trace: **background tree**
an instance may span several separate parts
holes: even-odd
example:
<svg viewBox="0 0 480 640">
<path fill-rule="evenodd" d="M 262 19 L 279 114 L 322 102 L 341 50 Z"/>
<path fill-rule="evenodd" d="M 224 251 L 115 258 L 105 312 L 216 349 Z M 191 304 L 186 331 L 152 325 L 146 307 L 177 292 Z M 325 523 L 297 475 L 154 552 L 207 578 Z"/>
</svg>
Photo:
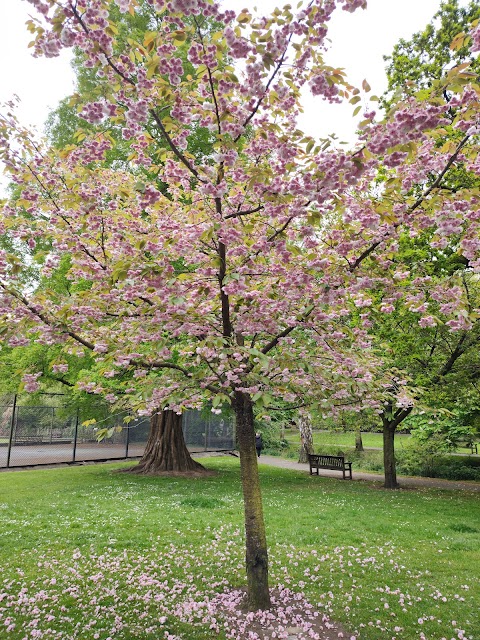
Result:
<svg viewBox="0 0 480 640">
<path fill-rule="evenodd" d="M 421 97 L 434 94 L 443 97 L 447 103 L 452 99 L 450 87 L 455 85 L 458 70 L 466 67 L 473 78 L 480 70 L 478 59 L 472 52 L 470 38 L 467 34 L 480 16 L 478 4 L 473 2 L 462 8 L 456 0 L 443 2 L 431 22 L 424 30 L 413 35 L 410 41 L 400 40 L 387 60 L 388 93 L 383 99 L 384 106 L 391 106 L 399 96 L 417 95 Z M 386 321 L 385 331 L 375 323 L 374 334 L 389 345 L 392 370 L 404 371 L 410 383 L 418 387 L 420 396 L 430 403 L 439 393 L 439 387 L 454 385 L 458 374 L 459 360 L 462 364 L 477 344 L 474 306 L 467 301 L 462 311 L 467 321 L 460 335 L 451 335 L 444 323 L 460 322 L 450 317 L 424 319 L 421 327 L 403 312 L 393 314 L 393 325 L 384 314 L 382 321 Z M 450 247 L 446 242 L 446 233 L 434 250 L 430 231 L 412 236 L 403 235 L 401 248 L 404 264 L 416 275 L 426 276 L 439 286 L 441 281 L 450 281 L 452 274 L 465 268 L 469 263 L 458 249 L 456 234 L 452 234 Z M 439 180 L 438 171 L 425 172 L 422 176 L 423 183 L 413 180 L 406 183 L 413 196 L 419 193 L 425 184 L 456 193 L 478 185 L 478 176 L 467 169 L 460 153 L 452 164 L 451 170 Z M 395 430 L 412 412 L 414 405 L 396 407 L 393 398 L 381 414 L 384 442 L 385 485 L 391 488 L 397 487 L 394 441 Z M 461 145 L 463 132 L 456 127 L 447 126 L 436 143 L 454 149 Z M 426 308 L 431 302 L 425 293 L 418 291 L 409 308 Z M 452 124 L 456 118 L 455 107 L 446 114 Z M 435 327 L 433 337 L 428 327 Z M 471 282 L 471 288 L 476 289 L 475 283 Z M 464 383 L 470 373 L 463 377 Z M 395 383 L 394 390 L 399 390 Z"/>
<path fill-rule="evenodd" d="M 377 292 L 381 311 L 370 316 L 372 336 L 384 353 L 384 366 L 390 368 L 391 397 L 380 413 L 384 440 L 385 487 L 397 488 L 394 440 L 396 430 L 417 408 L 423 410 L 450 410 L 454 408 L 454 399 L 460 393 L 478 393 L 473 385 L 478 365 L 477 355 L 480 337 L 477 313 L 480 300 L 480 290 L 476 276 L 462 264 L 452 252 L 437 252 L 428 259 L 425 255 L 433 250 L 421 239 L 417 243 L 407 238 L 399 250 L 408 252 L 400 262 L 411 269 L 401 274 L 406 295 L 399 300 Z M 418 323 L 418 313 L 424 314 Z"/>
<path fill-rule="evenodd" d="M 304 463 L 308 462 L 308 455 L 314 453 L 313 436 L 311 415 L 306 411 L 304 410 L 299 413 L 297 420 L 296 420 L 300 434 L 300 441 L 299 462 Z"/>
<path fill-rule="evenodd" d="M 473 73 L 480 73 L 480 67 L 477 59 L 472 53 L 469 39 L 465 36 L 471 28 L 472 23 L 480 18 L 480 8 L 477 2 L 471 1 L 465 6 L 460 6 L 458 0 L 442 0 L 439 9 L 425 29 L 414 34 L 410 40 L 400 39 L 389 56 L 383 56 L 388 64 L 386 68 L 388 83 L 387 94 L 391 95 L 396 92 L 403 94 L 413 94 L 422 89 L 429 90 L 435 81 L 444 78 L 449 70 L 460 64 L 468 62 Z M 384 96 L 384 102 L 390 105 L 392 99 Z"/>
</svg>

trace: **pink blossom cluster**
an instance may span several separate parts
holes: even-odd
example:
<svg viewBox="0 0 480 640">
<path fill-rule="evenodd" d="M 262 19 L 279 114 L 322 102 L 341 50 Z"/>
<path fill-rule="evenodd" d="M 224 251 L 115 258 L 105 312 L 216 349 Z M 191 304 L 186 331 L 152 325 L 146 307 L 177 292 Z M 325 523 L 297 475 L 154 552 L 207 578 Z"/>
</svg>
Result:
<svg viewBox="0 0 480 640">
<path fill-rule="evenodd" d="M 39 13 L 43 15 L 47 15 L 49 11 L 49 5 L 45 2 L 42 0 L 28 0 L 35 8 Z"/>
<path fill-rule="evenodd" d="M 232 56 L 236 59 L 240 59 L 245 58 L 249 55 L 252 50 L 252 47 L 246 38 L 240 37 L 237 36 L 232 28 L 226 28 L 224 34 L 225 32 L 225 38 L 230 50 Z"/>
<path fill-rule="evenodd" d="M 122 13 L 126 13 L 129 9 L 131 5 L 131 1 L 129 0 L 115 0 L 115 2 L 119 8 Z"/>
<path fill-rule="evenodd" d="M 353 12 L 359 8 L 366 9 L 367 7 L 367 0 L 344 0 L 343 6 L 343 10 L 350 12 Z"/>
<path fill-rule="evenodd" d="M 115 115 L 116 108 L 115 106 L 104 101 L 100 102 L 95 102 L 86 104 L 80 114 L 80 116 L 92 124 L 98 124 L 102 122 L 105 118 L 110 117 Z"/>
<path fill-rule="evenodd" d="M 204 0 L 170 0 L 167 5 L 168 11 L 181 14 L 185 16 L 194 15 L 198 15 L 203 14 L 207 9 L 211 9 L 211 5 Z"/>
<path fill-rule="evenodd" d="M 476 52 L 480 51 L 480 25 L 479 23 L 476 27 L 471 30 L 469 34 L 472 40 L 471 47 L 472 52 Z"/>
<path fill-rule="evenodd" d="M 445 106 L 427 105 L 416 104 L 412 99 L 407 106 L 395 112 L 392 120 L 387 122 L 386 126 L 382 124 L 373 125 L 361 137 L 367 144 L 369 149 L 375 154 L 382 155 L 388 150 L 400 144 L 406 143 L 410 141 L 422 139 L 422 132 L 432 129 L 442 124 L 447 122 L 443 117 L 445 110 Z"/>
<path fill-rule="evenodd" d="M 25 391 L 32 393 L 38 391 L 40 388 L 40 383 L 38 380 L 42 375 L 41 371 L 33 374 L 23 374 L 22 381 L 24 384 Z"/>
<path fill-rule="evenodd" d="M 69 367 L 67 363 L 61 363 L 57 364 L 53 364 L 52 369 L 53 373 L 65 373 L 68 371 Z"/>
<path fill-rule="evenodd" d="M 165 56 L 161 54 L 161 51 L 157 51 L 160 57 L 159 66 L 159 71 L 163 74 L 168 75 L 169 81 L 173 86 L 179 85 L 184 72 L 183 67 L 183 63 L 181 58 L 172 56 Z"/>
<path fill-rule="evenodd" d="M 320 95 L 326 98 L 330 102 L 340 102 L 338 95 L 339 90 L 337 85 L 333 82 L 329 82 L 328 75 L 329 74 L 323 73 L 314 76 L 310 82 L 310 87 L 311 91 L 314 96 L 318 96 Z"/>
</svg>

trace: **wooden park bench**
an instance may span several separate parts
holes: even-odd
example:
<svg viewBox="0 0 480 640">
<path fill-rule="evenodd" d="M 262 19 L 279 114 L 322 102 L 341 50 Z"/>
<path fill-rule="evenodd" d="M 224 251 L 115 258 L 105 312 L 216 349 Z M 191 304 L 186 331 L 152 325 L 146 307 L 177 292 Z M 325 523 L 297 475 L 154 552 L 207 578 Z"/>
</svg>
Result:
<svg viewBox="0 0 480 640">
<path fill-rule="evenodd" d="M 319 475 L 319 469 L 326 469 L 342 471 L 343 475 L 343 479 L 346 479 L 346 471 L 349 475 L 349 479 L 352 479 L 352 462 L 346 462 L 343 456 L 324 455 L 314 454 L 308 454 L 308 459 L 310 467 L 310 475 L 312 475 L 316 469 L 316 475 Z"/>
</svg>

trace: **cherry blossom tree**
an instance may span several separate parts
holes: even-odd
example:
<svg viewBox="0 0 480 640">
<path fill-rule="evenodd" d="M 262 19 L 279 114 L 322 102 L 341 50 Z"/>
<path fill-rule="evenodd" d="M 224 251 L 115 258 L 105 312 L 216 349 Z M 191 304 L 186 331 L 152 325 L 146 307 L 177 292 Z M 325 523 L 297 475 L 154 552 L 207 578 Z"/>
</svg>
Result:
<svg viewBox="0 0 480 640">
<path fill-rule="evenodd" d="M 368 334 L 372 292 L 379 285 L 388 292 L 381 312 L 389 313 L 388 297 L 402 296 L 398 266 L 393 261 L 399 234 L 429 228 L 437 245 L 455 233 L 459 250 L 478 268 L 480 206 L 476 193 L 453 194 L 442 191 L 442 180 L 459 158 L 480 173 L 477 152 L 478 88 L 462 69 L 450 77 L 456 92 L 448 108 L 457 110 L 453 122 L 445 117 L 446 107 L 433 90 L 422 103 L 413 98 L 397 105 L 385 122 L 376 122 L 373 110 L 364 115 L 360 145 L 350 152 L 333 148 L 329 139 L 318 141 L 297 129 L 302 90 L 309 90 L 320 100 L 358 102 L 360 92 L 347 83 L 341 70 L 326 65 L 323 58 L 329 19 L 338 6 L 351 12 L 365 4 L 364 0 L 312 0 L 294 12 L 289 4 L 264 17 L 222 9 L 215 0 L 151 0 L 151 28 L 139 39 L 117 39 L 109 0 L 31 0 L 41 17 L 30 22 L 36 55 L 55 56 L 65 47 L 77 47 L 98 78 L 97 97 L 79 108 L 88 123 L 116 125 L 130 146 L 129 168 L 109 166 L 105 158 L 116 142 L 108 130 L 78 131 L 75 144 L 57 152 L 33 141 L 11 113 L 4 116 L 1 127 L 2 157 L 22 195 L 3 206 L 3 232 L 28 245 L 48 241 L 50 248 L 44 255 L 43 273 L 48 276 L 65 253 L 72 259 L 68 279 L 89 283 L 65 298 L 23 288 L 7 251 L 0 256 L 2 312 L 13 341 L 61 344 L 66 354 L 88 354 L 96 360 L 95 380 L 87 370 L 77 386 L 117 404 L 127 401 L 145 415 L 164 408 L 178 413 L 209 400 L 215 411 L 228 402 L 235 413 L 245 511 L 247 591 L 251 609 L 269 608 L 268 557 L 254 438 L 254 405 L 265 414 L 276 398 L 290 406 L 314 400 L 323 411 L 370 407 L 381 411 L 385 397 L 392 397 L 389 381 L 376 374 L 380 369 Z M 209 134 L 211 153 L 195 154 L 189 142 L 200 130 Z M 462 131 L 461 141 L 444 149 L 438 144 L 445 126 Z M 38 371 L 24 374 L 25 387 L 34 390 L 40 381 Z M 378 197 L 369 195 L 379 174 L 387 178 Z M 135 0 L 117 0 L 119 10 L 135 12 Z M 393 401 L 401 405 L 407 400 L 397 393 Z M 430 322 L 428 314 L 419 312 L 421 322 Z"/>
<path fill-rule="evenodd" d="M 409 293 L 402 299 L 394 302 L 395 308 L 391 313 L 383 314 L 379 311 L 371 314 L 372 332 L 377 342 L 385 345 L 384 366 L 389 368 L 394 392 L 379 415 L 383 431 L 385 488 L 398 488 L 394 443 L 395 432 L 414 411 L 431 412 L 455 409 L 455 399 L 461 394 L 478 393 L 474 386 L 478 369 L 479 322 L 478 318 L 479 298 L 478 277 L 456 261 L 454 255 L 442 255 L 420 241 L 417 246 L 419 256 L 428 251 L 437 259 L 420 261 L 413 253 L 411 240 L 406 238 L 406 244 L 409 249 L 410 272 L 404 274 L 403 286 Z M 429 313 L 419 324 L 417 316 L 420 306 Z"/>
</svg>

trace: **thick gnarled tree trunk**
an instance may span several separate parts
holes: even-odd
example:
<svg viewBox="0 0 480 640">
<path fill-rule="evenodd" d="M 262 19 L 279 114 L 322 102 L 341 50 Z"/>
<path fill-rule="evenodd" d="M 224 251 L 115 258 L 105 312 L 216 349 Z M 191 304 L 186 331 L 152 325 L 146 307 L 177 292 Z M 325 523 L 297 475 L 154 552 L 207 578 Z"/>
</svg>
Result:
<svg viewBox="0 0 480 640">
<path fill-rule="evenodd" d="M 242 392 L 235 392 L 233 407 L 235 411 L 237 439 L 240 455 L 241 478 L 244 502 L 246 543 L 246 561 L 248 606 L 250 610 L 265 610 L 271 607 L 268 583 L 268 557 L 264 519 L 255 445 L 255 437 L 253 404 L 249 395 Z"/>
<path fill-rule="evenodd" d="M 150 419 L 150 431 L 144 454 L 137 466 L 128 469 L 131 473 L 144 474 L 154 474 L 170 472 L 206 472 L 205 467 L 193 460 L 186 446 L 182 428 L 182 416 L 170 410 L 164 410 L 152 415 Z"/>
<path fill-rule="evenodd" d="M 313 454 L 314 452 L 312 428 L 311 416 L 307 413 L 300 413 L 298 420 L 298 426 L 300 434 L 300 438 L 299 463 L 304 463 L 308 462 L 308 454 Z"/>
</svg>

